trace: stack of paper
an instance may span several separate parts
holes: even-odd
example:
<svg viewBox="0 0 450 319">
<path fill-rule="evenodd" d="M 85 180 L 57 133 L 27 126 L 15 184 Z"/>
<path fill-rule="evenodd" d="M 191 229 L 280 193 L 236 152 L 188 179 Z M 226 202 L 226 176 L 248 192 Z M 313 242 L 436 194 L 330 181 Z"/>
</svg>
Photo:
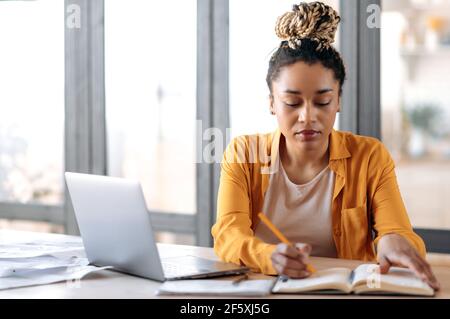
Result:
<svg viewBox="0 0 450 319">
<path fill-rule="evenodd" d="M 66 240 L 58 242 L 39 241 L 27 242 L 8 242 L 0 244 L 0 289 L 4 289 L 36 285 L 46 284 L 63 281 L 71 281 L 81 279 L 88 274 L 100 270 L 112 267 L 100 267 L 90 266 L 86 257 L 81 239 L 77 238 L 73 240 Z"/>
</svg>

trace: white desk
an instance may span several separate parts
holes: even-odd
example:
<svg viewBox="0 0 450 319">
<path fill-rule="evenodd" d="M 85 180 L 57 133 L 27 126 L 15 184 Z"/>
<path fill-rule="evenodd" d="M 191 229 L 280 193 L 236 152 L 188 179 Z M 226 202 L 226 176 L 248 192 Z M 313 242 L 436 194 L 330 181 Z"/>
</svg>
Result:
<svg viewBox="0 0 450 319">
<path fill-rule="evenodd" d="M 78 286 L 64 282 L 39 286 L 0 290 L 0 298 L 118 298 L 163 298 L 154 294 L 161 283 L 154 281 L 107 270 L 105 270 L 89 275 L 80 282 Z M 450 258 L 446 255 L 440 255 L 432 254 L 429 259 L 437 261 L 433 269 L 442 287 L 441 291 L 436 294 L 436 298 L 450 298 Z M 162 256 L 178 256 L 182 254 L 188 254 L 211 259 L 217 259 L 212 248 L 176 245 L 158 244 Z M 27 241 L 36 240 L 51 240 L 57 237 L 63 238 L 67 235 L 62 235 L 0 230 L 0 243 L 4 241 L 19 240 Z M 355 267 L 363 262 L 358 261 L 315 257 L 311 257 L 311 261 L 318 270 L 330 267 Z M 272 295 L 267 298 L 317 298 L 317 295 Z M 321 295 L 320 298 L 370 298 L 366 296 L 343 295 L 333 296 Z M 250 273 L 251 278 L 268 278 L 260 274 Z M 374 297 L 378 298 L 393 298 L 391 297 Z M 204 299 L 206 297 L 198 297 Z"/>
</svg>

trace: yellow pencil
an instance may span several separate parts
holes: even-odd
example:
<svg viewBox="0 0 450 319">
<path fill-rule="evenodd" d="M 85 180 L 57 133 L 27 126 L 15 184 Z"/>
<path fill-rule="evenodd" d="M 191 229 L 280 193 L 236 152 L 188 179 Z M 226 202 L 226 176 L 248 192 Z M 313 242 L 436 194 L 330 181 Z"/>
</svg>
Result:
<svg viewBox="0 0 450 319">
<path fill-rule="evenodd" d="M 292 244 L 270 220 L 262 213 L 262 212 L 258 214 L 258 216 L 261 220 L 276 236 L 279 239 L 284 243 L 292 246 Z M 315 273 L 316 272 L 315 268 L 312 265 L 308 264 L 306 266 L 308 271 L 311 273 Z"/>
</svg>

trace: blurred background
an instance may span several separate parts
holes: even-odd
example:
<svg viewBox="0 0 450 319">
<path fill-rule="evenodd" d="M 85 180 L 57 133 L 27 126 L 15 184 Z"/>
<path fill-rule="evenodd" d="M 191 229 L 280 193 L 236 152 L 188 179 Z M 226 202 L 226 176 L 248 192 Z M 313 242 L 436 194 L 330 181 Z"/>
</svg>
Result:
<svg viewBox="0 0 450 319">
<path fill-rule="evenodd" d="M 77 102 L 66 92 L 83 90 L 90 82 L 66 80 L 75 72 L 83 77 L 83 70 L 74 71 L 70 66 L 84 63 L 76 60 L 77 53 L 87 57 L 86 73 L 92 75 L 90 54 L 100 45 L 101 102 L 82 110 L 100 115 L 105 128 L 100 134 L 104 156 L 100 160 L 101 174 L 137 179 L 142 183 L 149 211 L 154 212 L 159 242 L 210 245 L 210 240 L 198 240 L 209 236 L 209 226 L 214 220 L 218 170 L 196 162 L 200 142 L 197 121 L 204 119 L 205 109 L 211 112 L 202 129 L 217 122 L 231 130 L 224 142 L 235 136 L 275 130 L 277 122 L 268 112 L 268 91 L 265 81 L 269 57 L 279 43 L 274 32 L 275 18 L 291 8 L 293 0 L 237 1 L 178 0 L 166 1 L 129 0 L 125 3 L 113 0 L 98 1 L 37 0 L 33 1 L 0 1 L 0 156 L 0 228 L 62 233 L 77 233 L 76 227 L 66 221 L 74 216 L 64 187 L 63 173 L 69 167 L 68 156 L 84 151 L 71 143 L 67 124 L 80 115 Z M 381 6 L 380 51 L 368 54 L 379 57 L 380 89 L 380 137 L 394 157 L 400 189 L 413 226 L 425 230 L 450 231 L 450 206 L 446 202 L 450 187 L 450 0 L 384 0 L 375 2 Z M 81 51 L 67 43 L 85 40 L 67 29 L 67 20 L 78 10 L 70 11 L 70 4 L 76 4 L 81 11 L 81 30 L 87 34 L 101 35 L 102 42 L 87 40 L 86 51 Z M 95 154 L 90 138 L 96 139 L 96 121 L 91 119 L 89 129 L 76 131 L 76 136 L 87 136 L 87 146 Z M 325 1 L 343 14 L 345 0 Z M 101 14 L 99 20 L 92 21 L 82 15 L 90 10 Z M 340 29 L 335 44 L 339 48 L 344 35 Z M 89 164 L 85 172 L 98 173 Z M 208 59 L 211 68 L 203 66 L 205 55 Z M 216 96 L 217 82 L 223 93 Z M 334 127 L 341 129 L 339 116 Z M 342 107 L 346 108 L 345 95 Z"/>
<path fill-rule="evenodd" d="M 450 33 L 450 1 L 430 1 L 426 0 L 396 1 L 383 0 L 382 5 L 383 10 L 381 36 L 382 139 L 389 149 L 397 164 L 397 173 L 402 194 L 413 224 L 418 227 L 450 229 L 450 206 L 446 201 L 450 193 Z"/>
</svg>

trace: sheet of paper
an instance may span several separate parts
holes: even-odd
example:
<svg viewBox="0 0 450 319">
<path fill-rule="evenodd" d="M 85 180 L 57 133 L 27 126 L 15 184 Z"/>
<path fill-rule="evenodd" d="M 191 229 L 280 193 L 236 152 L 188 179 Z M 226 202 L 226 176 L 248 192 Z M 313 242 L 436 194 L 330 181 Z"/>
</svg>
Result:
<svg viewBox="0 0 450 319">
<path fill-rule="evenodd" d="M 90 273 L 105 269 L 109 269 L 113 267 L 97 267 L 89 265 L 86 256 L 81 237 L 51 234 L 51 239 L 47 234 L 31 233 L 23 232 L 19 238 L 14 232 L 2 230 L 0 233 L 0 289 L 4 289 L 47 284 L 64 281 L 70 282 L 74 280 L 78 280 Z"/>
<path fill-rule="evenodd" d="M 81 254 L 84 250 L 82 243 L 47 243 L 33 242 L 31 243 L 4 243 L 0 244 L 0 258 L 28 258 L 41 256 L 53 254 L 69 253 L 76 253 Z"/>
<path fill-rule="evenodd" d="M 12 276 L 1 278 L 0 283 L 0 290 L 14 288 L 47 284 L 65 281 L 72 284 L 72 280 L 79 280 L 91 273 L 105 269 L 113 268 L 111 267 L 79 266 L 73 267 L 63 267 L 39 270 L 30 270 L 21 272 Z"/>
<path fill-rule="evenodd" d="M 87 258 L 72 256 L 68 258 L 56 258 L 58 257 L 47 255 L 49 256 L 42 256 L 30 258 L 0 258 L 0 278 L 14 275 L 21 272 L 32 270 L 39 270 L 55 268 L 75 266 L 85 266 L 89 264 Z"/>
</svg>

